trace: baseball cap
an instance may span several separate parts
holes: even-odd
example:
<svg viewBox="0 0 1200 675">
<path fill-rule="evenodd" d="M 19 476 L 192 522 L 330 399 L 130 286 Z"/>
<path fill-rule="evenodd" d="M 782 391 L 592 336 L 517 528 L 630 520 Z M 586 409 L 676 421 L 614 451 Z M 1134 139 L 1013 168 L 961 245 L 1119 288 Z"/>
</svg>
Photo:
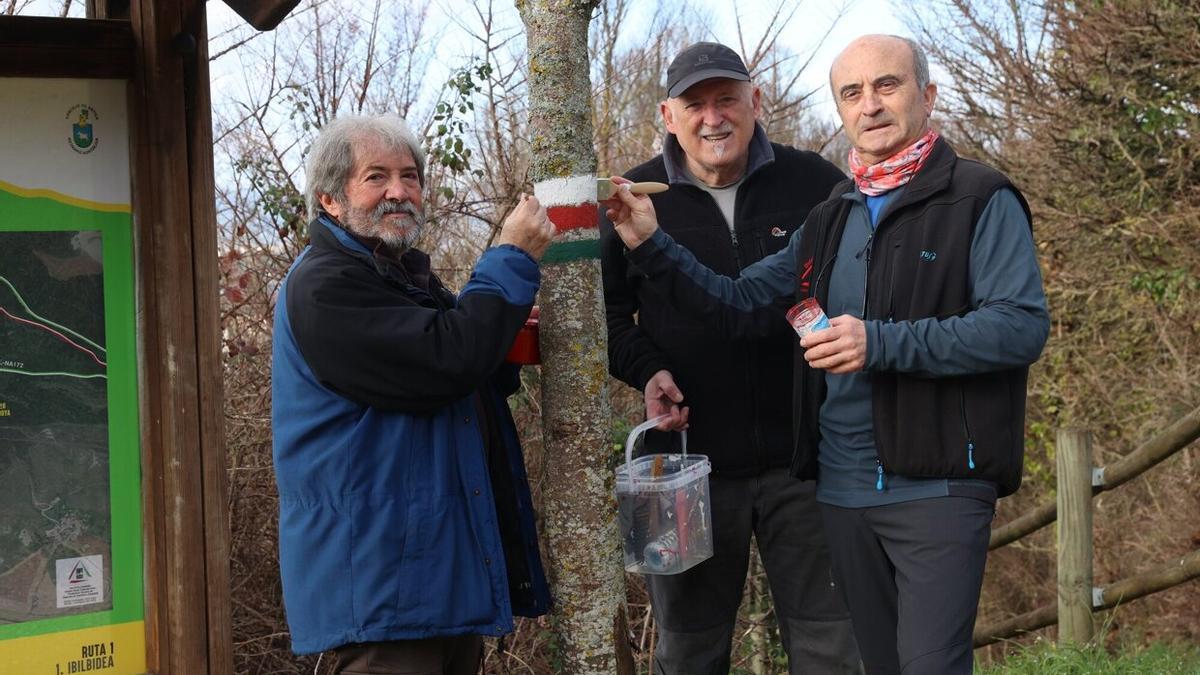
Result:
<svg viewBox="0 0 1200 675">
<path fill-rule="evenodd" d="M 748 81 L 750 76 L 741 58 L 730 48 L 718 43 L 708 42 L 699 42 L 689 46 L 679 53 L 667 68 L 667 89 L 668 97 L 675 98 L 700 81 L 712 78 L 725 78 Z"/>
</svg>

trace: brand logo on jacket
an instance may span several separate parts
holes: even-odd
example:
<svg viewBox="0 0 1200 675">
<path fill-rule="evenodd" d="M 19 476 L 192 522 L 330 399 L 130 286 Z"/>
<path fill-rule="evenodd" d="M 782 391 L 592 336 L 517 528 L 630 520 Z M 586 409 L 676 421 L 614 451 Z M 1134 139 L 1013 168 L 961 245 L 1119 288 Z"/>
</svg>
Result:
<svg viewBox="0 0 1200 675">
<path fill-rule="evenodd" d="M 937 256 L 937 252 L 926 250 L 922 250 L 920 256 L 922 261 L 929 262 L 936 260 Z"/>
<path fill-rule="evenodd" d="M 783 237 L 787 235 L 786 230 L 777 226 L 771 228 L 770 233 L 773 237 Z"/>
</svg>

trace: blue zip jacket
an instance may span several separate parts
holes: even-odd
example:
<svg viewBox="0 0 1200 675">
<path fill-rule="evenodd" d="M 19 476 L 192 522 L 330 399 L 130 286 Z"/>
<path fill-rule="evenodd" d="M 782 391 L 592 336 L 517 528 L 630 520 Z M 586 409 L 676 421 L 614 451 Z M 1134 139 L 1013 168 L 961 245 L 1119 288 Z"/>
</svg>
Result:
<svg viewBox="0 0 1200 675">
<path fill-rule="evenodd" d="M 532 506 L 518 438 L 504 397 L 517 388 L 516 368 L 503 365 L 503 358 L 530 309 L 541 277 L 536 262 L 517 247 L 499 246 L 484 252 L 463 292 L 455 299 L 429 271 L 428 257 L 413 249 L 397 260 L 379 256 L 325 215 L 310 224 L 311 245 L 298 257 L 280 289 L 275 314 L 273 366 L 273 454 L 280 499 L 279 547 L 285 606 L 295 653 L 314 653 L 349 643 L 473 634 L 500 636 L 513 630 L 513 615 L 537 616 L 549 610 L 549 594 L 537 548 Z"/>
</svg>

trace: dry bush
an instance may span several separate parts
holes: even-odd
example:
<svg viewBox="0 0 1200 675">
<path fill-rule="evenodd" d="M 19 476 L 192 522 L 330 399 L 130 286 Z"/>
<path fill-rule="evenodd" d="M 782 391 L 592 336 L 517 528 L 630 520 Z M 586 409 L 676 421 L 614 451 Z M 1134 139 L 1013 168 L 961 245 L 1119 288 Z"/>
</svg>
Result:
<svg viewBox="0 0 1200 675">
<path fill-rule="evenodd" d="M 1200 196 L 1197 191 L 1197 26 L 1184 5 L 1170 3 L 992 4 L 949 1 L 927 37 L 959 90 L 944 89 L 943 129 L 965 154 L 985 159 L 1007 171 L 1031 198 L 1054 325 L 1051 341 L 1032 374 L 1026 487 L 1000 505 L 999 523 L 1053 496 L 1053 429 L 1072 424 L 1094 429 L 1100 463 L 1113 460 L 1198 403 L 1200 308 L 1197 285 Z M 422 246 L 434 252 L 439 274 L 458 287 L 522 189 L 528 190 L 522 37 L 495 23 L 490 4 L 475 6 L 475 58 L 458 65 L 468 79 L 442 89 L 420 81 L 435 39 L 422 32 L 422 4 L 374 5 L 364 14 L 313 1 L 273 35 L 237 42 L 250 85 L 235 104 L 217 111 L 218 205 L 220 211 L 236 670 L 240 673 L 320 672 L 330 661 L 291 656 L 279 591 L 275 533 L 277 506 L 270 456 L 269 408 L 270 320 L 274 290 L 303 242 L 304 224 L 299 197 L 300 161 L 319 124 L 339 111 L 401 110 L 424 135 L 436 138 L 435 103 L 472 101 L 459 133 L 476 156 L 460 171 L 434 161 L 427 177 L 431 229 Z M 681 45 L 707 35 L 686 8 L 652 15 L 645 38 L 616 49 L 627 5 L 609 0 L 595 22 L 596 142 L 601 170 L 623 171 L 655 154 L 661 133 L 657 111 L 666 64 Z M 1177 455 L 1149 475 L 1096 500 L 1096 579 L 1101 585 L 1145 569 L 1199 545 L 1195 449 Z M 980 616 L 997 619 L 1054 601 L 1053 538 L 1049 529 L 992 555 Z M 831 135 L 803 115 L 805 93 L 787 88 L 801 59 L 781 53 L 769 36 L 746 53 L 766 91 L 773 137 L 808 147 L 825 145 Z M 1198 639 L 1200 593 L 1192 583 L 1118 609 L 1108 621 L 1110 639 Z M 760 573 L 751 573 L 733 650 L 737 670 L 777 670 L 779 646 Z M 523 620 L 503 647 L 490 641 L 486 672 L 555 672 L 553 633 L 544 620 Z M 524 388 L 513 401 L 536 497 L 542 483 L 538 370 L 526 368 Z M 648 668 L 655 636 L 643 584 L 628 578 L 629 626 L 640 671 Z M 639 393 L 611 382 L 614 452 L 642 411 Z M 380 29 L 398 20 L 405 31 Z"/>
<path fill-rule="evenodd" d="M 1095 434 L 1096 465 L 1110 464 L 1200 403 L 1200 186 L 1200 27 L 1193 3 L 1157 1 L 1004 3 L 949 0 L 918 28 L 955 86 L 943 92 L 945 132 L 962 152 L 1001 167 L 1028 196 L 1035 214 L 1035 232 L 1052 318 L 1050 343 L 1031 373 L 1025 487 L 1001 505 L 997 524 L 1054 497 L 1054 430 L 1067 426 L 1087 428 Z M 1182 451 L 1141 478 L 1095 499 L 1095 581 L 1102 586 L 1163 564 L 1199 546 L 1196 448 Z M 1052 529 L 992 554 L 980 617 L 996 619 L 1055 602 L 1055 561 Z M 1200 634 L 1200 586 L 1191 582 L 1099 616 L 1112 643 L 1158 639 L 1196 641 Z M 990 647 L 986 658 L 999 657 L 1007 647 Z"/>
</svg>

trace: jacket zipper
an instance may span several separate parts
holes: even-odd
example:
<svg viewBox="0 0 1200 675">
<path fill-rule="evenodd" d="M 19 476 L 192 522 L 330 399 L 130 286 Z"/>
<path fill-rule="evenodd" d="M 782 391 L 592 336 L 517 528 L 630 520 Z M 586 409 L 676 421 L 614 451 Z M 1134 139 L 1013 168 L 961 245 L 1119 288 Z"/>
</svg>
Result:
<svg viewBox="0 0 1200 675">
<path fill-rule="evenodd" d="M 768 468 L 770 461 L 767 451 L 761 437 L 761 425 L 759 417 L 759 407 L 757 403 L 757 390 L 752 373 L 753 367 L 747 367 L 744 373 L 746 387 L 751 397 L 751 412 L 754 417 L 752 421 L 755 460 L 763 471 Z M 737 202 L 735 197 L 734 222 L 732 227 L 727 228 L 730 235 L 735 266 L 740 277 L 743 267 L 739 241 L 736 232 L 738 220 Z M 746 346 L 747 363 L 752 366 L 754 362 L 754 352 Z M 708 196 L 723 222 L 724 218 L 714 198 L 710 195 Z M 756 244 L 761 248 L 761 241 L 757 239 Z"/>
<path fill-rule="evenodd" d="M 856 258 L 865 254 L 864 275 L 864 287 L 862 308 L 860 317 L 864 322 L 867 318 L 868 303 L 870 284 L 870 268 L 874 240 L 878 229 L 876 225 L 871 225 L 871 229 L 863 247 L 856 256 Z M 876 455 L 876 477 L 875 490 L 882 493 L 885 488 L 885 473 L 881 457 Z"/>
<path fill-rule="evenodd" d="M 817 274 L 808 289 L 808 297 L 814 298 L 818 298 L 818 288 L 826 272 L 830 269 L 837 259 L 837 252 L 835 247 L 833 254 L 821 264 Z M 825 240 L 818 241 L 813 257 L 814 262 L 821 259 L 825 254 L 829 244 L 830 233 L 826 233 Z M 792 464 L 791 468 L 792 472 L 798 471 L 797 462 L 799 458 L 799 454 L 797 451 L 793 456 Z M 806 381 L 801 391 L 808 395 L 813 392 L 809 392 Z M 817 435 L 819 439 L 819 428 Z"/>
<path fill-rule="evenodd" d="M 865 321 L 867 317 L 869 290 L 870 270 L 870 266 L 872 258 L 872 246 L 875 232 L 873 229 L 868 237 L 864 246 L 859 253 L 860 255 L 865 253 L 864 278 L 864 292 L 862 308 L 860 315 L 860 319 Z"/>
<path fill-rule="evenodd" d="M 747 345 L 746 350 L 748 367 L 745 371 L 745 378 L 747 389 L 751 397 L 751 409 L 753 417 L 754 453 L 760 468 L 765 471 L 770 465 L 770 458 L 762 438 L 760 412 L 760 407 L 757 402 L 758 392 L 752 373 L 755 360 L 753 350 Z M 733 239 L 733 248 L 736 266 L 739 277 L 742 273 L 743 269 L 737 238 Z"/>
<path fill-rule="evenodd" d="M 900 243 L 896 242 L 893 247 L 893 252 L 887 259 L 887 263 L 889 279 L 887 306 L 887 322 L 892 323 L 894 319 L 894 296 L 896 268 L 898 267 L 895 262 L 896 255 L 895 251 L 900 248 Z"/>
<path fill-rule="evenodd" d="M 864 274 L 864 290 L 862 308 L 859 319 L 866 321 L 867 317 L 870 276 L 870 266 L 872 258 L 873 244 L 877 230 L 873 225 L 865 242 L 855 258 L 865 255 Z M 885 488 L 884 468 L 881 459 L 877 454 L 876 461 L 876 481 L 875 488 L 877 492 L 882 492 Z"/>
<path fill-rule="evenodd" d="M 974 459 L 973 452 L 975 447 L 968 423 L 965 402 L 965 392 L 960 383 L 959 391 L 960 397 L 960 409 L 964 432 L 966 439 L 966 444 L 968 467 L 969 470 L 974 470 L 976 466 Z"/>
<path fill-rule="evenodd" d="M 817 288 L 824 275 L 831 267 L 837 259 L 836 253 L 824 263 L 809 288 L 809 297 L 817 298 Z"/>
</svg>

